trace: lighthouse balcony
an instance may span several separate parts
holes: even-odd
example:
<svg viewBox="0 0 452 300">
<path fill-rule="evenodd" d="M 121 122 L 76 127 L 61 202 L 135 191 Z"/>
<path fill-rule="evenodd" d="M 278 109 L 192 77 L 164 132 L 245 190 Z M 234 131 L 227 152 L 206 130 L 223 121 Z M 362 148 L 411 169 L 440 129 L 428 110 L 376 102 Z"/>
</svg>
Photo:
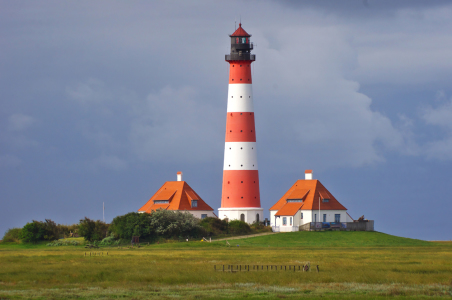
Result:
<svg viewBox="0 0 452 300">
<path fill-rule="evenodd" d="M 234 53 L 225 55 L 225 60 L 228 61 L 242 60 L 251 61 L 255 61 L 255 55 L 253 54 L 241 52 L 237 53 Z"/>
</svg>

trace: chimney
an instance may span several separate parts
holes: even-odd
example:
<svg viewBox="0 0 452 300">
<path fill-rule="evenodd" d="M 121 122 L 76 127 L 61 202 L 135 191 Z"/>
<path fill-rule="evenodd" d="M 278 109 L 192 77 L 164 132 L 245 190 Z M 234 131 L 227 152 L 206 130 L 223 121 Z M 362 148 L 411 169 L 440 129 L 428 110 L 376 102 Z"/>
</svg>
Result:
<svg viewBox="0 0 452 300">
<path fill-rule="evenodd" d="M 305 173 L 305 180 L 312 180 L 313 178 L 313 171 L 311 170 L 306 170 Z"/>
<path fill-rule="evenodd" d="M 182 172 L 180 171 L 178 172 L 177 173 L 177 181 L 182 181 Z"/>
</svg>

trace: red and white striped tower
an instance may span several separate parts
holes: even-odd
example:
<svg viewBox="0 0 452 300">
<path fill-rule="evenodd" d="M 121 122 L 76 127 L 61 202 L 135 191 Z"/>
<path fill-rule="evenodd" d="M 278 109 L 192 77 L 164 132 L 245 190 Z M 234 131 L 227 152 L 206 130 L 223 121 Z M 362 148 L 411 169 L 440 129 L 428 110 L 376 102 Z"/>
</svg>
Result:
<svg viewBox="0 0 452 300">
<path fill-rule="evenodd" d="M 231 36 L 231 49 L 230 54 L 226 55 L 225 59 L 229 64 L 229 81 L 226 126 L 226 131 L 221 208 L 219 208 L 219 215 L 220 219 L 240 220 L 250 223 L 263 220 L 263 210 L 260 204 L 259 179 L 258 172 L 255 123 L 252 88 L 251 64 L 255 59 L 255 55 L 251 54 L 254 45 L 249 41 L 251 36 L 242 28 L 240 23 L 238 28 Z"/>
</svg>

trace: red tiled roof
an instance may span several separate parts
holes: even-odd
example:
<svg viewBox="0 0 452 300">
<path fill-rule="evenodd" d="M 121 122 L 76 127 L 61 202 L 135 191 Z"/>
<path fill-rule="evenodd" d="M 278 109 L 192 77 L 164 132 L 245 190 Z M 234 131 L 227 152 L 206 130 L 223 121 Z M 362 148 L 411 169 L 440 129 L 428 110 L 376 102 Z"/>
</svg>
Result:
<svg viewBox="0 0 452 300">
<path fill-rule="evenodd" d="M 305 199 L 305 196 L 308 194 L 309 190 L 305 189 L 295 189 L 288 195 L 287 199 Z"/>
<path fill-rule="evenodd" d="M 310 190 L 304 198 L 302 210 L 319 210 L 319 199 L 329 199 L 329 202 L 320 202 L 320 210 L 347 210 L 343 205 L 339 203 L 331 193 L 321 184 L 319 180 L 299 180 L 283 195 L 284 196 L 269 209 L 278 211 L 283 208 L 286 204 L 288 199 L 293 199 L 292 194 L 293 193 L 298 195 L 302 194 L 305 190 Z"/>
<path fill-rule="evenodd" d="M 229 36 L 234 37 L 249 37 L 252 35 L 250 35 L 241 27 L 241 23 L 239 23 L 239 28 L 231 35 Z"/>
<path fill-rule="evenodd" d="M 160 208 L 170 210 L 192 210 L 213 211 L 213 209 L 208 205 L 202 199 L 185 181 L 168 181 L 148 200 L 146 204 L 141 207 L 138 211 L 141 212 L 146 212 L 150 213 L 151 211 L 156 210 Z M 167 200 L 170 202 L 165 204 L 154 204 L 154 200 Z M 197 207 L 191 207 L 192 200 L 197 200 Z"/>
<path fill-rule="evenodd" d="M 303 203 L 301 202 L 288 202 L 280 209 L 278 211 L 275 215 L 278 216 L 292 216 L 296 214 L 300 209 L 303 205 Z"/>
</svg>

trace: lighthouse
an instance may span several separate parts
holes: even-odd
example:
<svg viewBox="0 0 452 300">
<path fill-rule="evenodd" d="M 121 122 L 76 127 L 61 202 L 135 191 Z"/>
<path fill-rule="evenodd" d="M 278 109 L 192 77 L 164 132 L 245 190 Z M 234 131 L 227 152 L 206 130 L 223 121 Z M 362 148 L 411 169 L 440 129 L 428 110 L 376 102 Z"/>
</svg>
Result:
<svg viewBox="0 0 452 300">
<path fill-rule="evenodd" d="M 242 27 L 240 22 L 238 29 L 230 36 L 231 44 L 230 54 L 225 55 L 225 59 L 229 64 L 229 80 L 227 109 L 225 143 L 222 190 L 221 208 L 219 208 L 219 217 L 223 219 L 244 221 L 248 223 L 263 221 L 263 210 L 260 203 L 259 181 L 257 157 L 257 149 L 252 87 L 251 64 L 255 59 L 255 55 L 250 53 L 254 46 L 250 41 L 250 36 Z"/>
</svg>

